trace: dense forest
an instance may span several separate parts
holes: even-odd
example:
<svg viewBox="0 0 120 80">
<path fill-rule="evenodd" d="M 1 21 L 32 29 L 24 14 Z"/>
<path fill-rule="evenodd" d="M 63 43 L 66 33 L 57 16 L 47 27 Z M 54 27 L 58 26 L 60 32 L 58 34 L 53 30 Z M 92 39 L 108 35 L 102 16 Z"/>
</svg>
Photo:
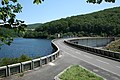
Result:
<svg viewBox="0 0 120 80">
<path fill-rule="evenodd" d="M 27 29 L 34 29 L 40 26 L 42 24 L 40 23 L 34 23 L 36 24 L 31 24 L 27 25 Z"/>
<path fill-rule="evenodd" d="M 61 37 L 67 37 L 80 36 L 78 37 L 83 36 L 106 36 L 104 37 L 109 36 L 120 36 L 120 7 L 116 7 L 114 8 L 107 9 L 100 11 L 88 14 L 73 16 L 65 18 L 61 18 L 61 19 L 49 22 L 42 24 L 40 24 L 37 28 L 36 27 L 34 31 L 27 31 L 25 35 L 24 36 L 24 37 L 29 38 L 56 38 L 58 33 L 59 35 L 60 33 Z"/>
</svg>

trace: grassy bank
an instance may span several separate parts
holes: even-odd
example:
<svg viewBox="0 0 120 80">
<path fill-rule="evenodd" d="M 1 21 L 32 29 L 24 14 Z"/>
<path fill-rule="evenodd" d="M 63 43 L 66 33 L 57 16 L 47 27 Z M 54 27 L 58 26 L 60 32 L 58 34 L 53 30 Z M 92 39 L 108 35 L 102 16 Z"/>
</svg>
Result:
<svg viewBox="0 0 120 80">
<path fill-rule="evenodd" d="M 32 58 L 28 57 L 29 56 L 22 54 L 24 55 L 22 55 L 18 58 L 0 58 L 0 67 L 3 66 L 4 66 L 8 65 L 22 62 L 30 60 L 32 60 Z"/>
<path fill-rule="evenodd" d="M 117 52 L 120 52 L 120 39 L 117 40 L 112 42 L 105 47 L 105 49 Z"/>
<path fill-rule="evenodd" d="M 62 80 L 104 80 L 104 79 L 98 76 L 93 73 L 92 73 L 89 71 L 83 68 L 78 65 L 75 65 L 71 67 L 64 72 L 59 78 Z"/>
</svg>

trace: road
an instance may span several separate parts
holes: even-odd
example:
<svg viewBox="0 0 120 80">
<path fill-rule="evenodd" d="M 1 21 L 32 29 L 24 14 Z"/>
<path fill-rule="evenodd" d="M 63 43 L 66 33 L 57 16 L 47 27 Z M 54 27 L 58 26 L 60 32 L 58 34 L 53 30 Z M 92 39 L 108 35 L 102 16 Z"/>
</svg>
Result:
<svg viewBox="0 0 120 80">
<path fill-rule="evenodd" d="M 15 75 L 5 78 L 5 80 L 54 80 L 54 77 L 57 75 L 66 68 L 71 65 L 80 65 L 96 73 L 101 76 L 102 76 L 108 80 L 120 80 L 120 62 L 119 62 L 105 58 L 95 55 L 82 51 L 67 45 L 64 43 L 64 39 L 58 39 L 60 40 L 56 40 L 55 42 L 58 46 L 60 49 L 60 53 L 62 54 L 58 59 L 53 62 L 46 65 L 41 68 L 26 72 L 25 73 L 23 77 L 19 77 L 16 75 Z"/>
</svg>

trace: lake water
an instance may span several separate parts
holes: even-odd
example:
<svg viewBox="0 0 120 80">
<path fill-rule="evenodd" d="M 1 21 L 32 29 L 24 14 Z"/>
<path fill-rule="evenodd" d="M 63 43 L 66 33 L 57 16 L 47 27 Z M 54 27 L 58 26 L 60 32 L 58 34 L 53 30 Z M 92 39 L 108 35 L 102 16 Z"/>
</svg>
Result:
<svg viewBox="0 0 120 80">
<path fill-rule="evenodd" d="M 0 53 L 0 58 L 9 57 L 18 57 L 22 55 L 23 54 L 27 55 L 33 58 L 41 56 L 44 56 L 52 53 L 53 51 L 53 49 L 51 45 L 51 40 L 41 39 L 31 39 L 19 38 L 15 38 L 13 42 L 10 46 L 6 45 L 1 46 Z"/>
<path fill-rule="evenodd" d="M 112 41 L 114 40 L 111 38 L 93 38 L 91 39 L 81 39 L 73 41 L 71 42 L 77 42 L 79 44 L 93 47 L 104 47 L 105 46 Z"/>
</svg>

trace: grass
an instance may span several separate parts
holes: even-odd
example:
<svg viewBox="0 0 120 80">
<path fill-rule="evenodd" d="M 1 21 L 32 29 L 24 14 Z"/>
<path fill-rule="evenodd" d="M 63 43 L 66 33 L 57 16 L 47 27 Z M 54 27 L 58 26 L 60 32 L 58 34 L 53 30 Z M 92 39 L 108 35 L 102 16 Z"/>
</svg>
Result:
<svg viewBox="0 0 120 80">
<path fill-rule="evenodd" d="M 105 47 L 105 49 L 117 52 L 120 52 L 120 39 L 117 40 L 112 42 Z"/>
<path fill-rule="evenodd" d="M 28 56 L 23 54 L 24 55 L 19 56 L 21 57 L 15 58 L 0 58 L 0 67 L 3 66 L 5 66 L 13 64 L 22 62 L 31 60 L 33 59 Z"/>
<path fill-rule="evenodd" d="M 83 68 L 78 65 L 74 65 L 72 66 L 66 70 L 63 74 L 61 74 L 59 78 L 61 79 L 59 80 L 105 80 L 101 77 L 100 77 L 93 73 Z"/>
</svg>

